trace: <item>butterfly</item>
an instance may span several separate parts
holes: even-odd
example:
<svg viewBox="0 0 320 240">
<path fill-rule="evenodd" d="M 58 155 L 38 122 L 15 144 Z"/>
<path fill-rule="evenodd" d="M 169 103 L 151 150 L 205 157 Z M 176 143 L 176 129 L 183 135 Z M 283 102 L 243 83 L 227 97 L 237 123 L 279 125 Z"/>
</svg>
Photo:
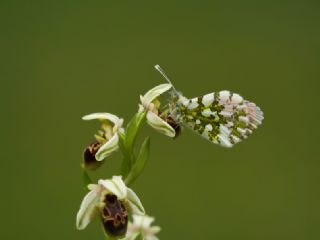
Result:
<svg viewBox="0 0 320 240">
<path fill-rule="evenodd" d="M 243 97 L 236 93 L 226 90 L 218 92 L 213 92 L 202 96 L 189 99 L 184 96 L 173 87 L 171 94 L 171 98 L 169 101 L 169 116 L 176 123 L 186 126 L 206 139 L 213 143 L 226 147 L 231 147 L 245 139 L 259 126 L 264 118 L 262 110 L 254 103 L 244 99 Z M 160 66 L 156 65 L 155 67 L 172 86 L 172 83 Z"/>
</svg>

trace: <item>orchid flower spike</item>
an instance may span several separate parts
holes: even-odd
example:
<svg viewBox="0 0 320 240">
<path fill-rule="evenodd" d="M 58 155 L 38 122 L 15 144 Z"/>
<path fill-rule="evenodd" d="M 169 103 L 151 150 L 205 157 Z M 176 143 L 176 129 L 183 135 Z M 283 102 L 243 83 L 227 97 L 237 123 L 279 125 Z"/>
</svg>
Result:
<svg viewBox="0 0 320 240">
<path fill-rule="evenodd" d="M 108 236 L 116 238 L 116 239 L 125 237 L 127 232 L 128 218 L 134 214 L 139 215 L 144 215 L 145 213 L 144 209 L 138 197 L 134 192 L 134 191 L 127 187 L 123 181 L 121 176 L 113 176 L 112 179 L 104 180 L 99 180 L 97 184 L 88 184 L 89 191 L 90 190 L 84 198 L 82 202 L 76 218 L 76 226 L 78 230 L 84 229 L 96 216 L 100 215 L 102 220 L 103 225 L 105 232 Z"/>
</svg>

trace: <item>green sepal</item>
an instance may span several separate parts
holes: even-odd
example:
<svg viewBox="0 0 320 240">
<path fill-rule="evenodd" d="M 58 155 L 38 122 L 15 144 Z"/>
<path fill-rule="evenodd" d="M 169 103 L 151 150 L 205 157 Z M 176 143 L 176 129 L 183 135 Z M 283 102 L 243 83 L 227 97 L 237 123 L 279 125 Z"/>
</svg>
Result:
<svg viewBox="0 0 320 240">
<path fill-rule="evenodd" d="M 151 138 L 147 137 L 142 144 L 138 155 L 136 159 L 136 161 L 132 167 L 130 172 L 126 179 L 125 178 L 125 183 L 128 185 L 132 184 L 141 173 L 143 170 L 146 164 L 150 154 L 150 139 Z"/>
</svg>

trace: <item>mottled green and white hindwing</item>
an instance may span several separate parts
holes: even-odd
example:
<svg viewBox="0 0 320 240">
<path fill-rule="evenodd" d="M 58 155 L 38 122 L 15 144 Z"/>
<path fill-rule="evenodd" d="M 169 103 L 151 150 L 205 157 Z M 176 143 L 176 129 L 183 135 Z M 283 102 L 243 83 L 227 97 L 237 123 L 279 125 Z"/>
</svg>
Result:
<svg viewBox="0 0 320 240">
<path fill-rule="evenodd" d="M 210 141 L 217 144 L 227 147 L 231 147 L 235 144 L 248 137 L 261 123 L 263 119 L 263 113 L 258 106 L 251 102 L 245 100 L 238 94 L 227 91 L 221 91 L 217 93 L 210 93 L 201 97 L 197 97 L 192 99 L 187 99 L 181 95 L 176 103 L 176 120 L 183 123 Z"/>
</svg>

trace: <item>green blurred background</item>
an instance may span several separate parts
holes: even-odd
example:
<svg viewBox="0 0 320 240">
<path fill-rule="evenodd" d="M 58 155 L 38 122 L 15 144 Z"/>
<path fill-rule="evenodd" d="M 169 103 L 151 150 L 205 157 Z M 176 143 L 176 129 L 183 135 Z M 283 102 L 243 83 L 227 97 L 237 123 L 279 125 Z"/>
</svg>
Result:
<svg viewBox="0 0 320 240">
<path fill-rule="evenodd" d="M 75 230 L 75 216 L 84 193 L 79 165 L 84 147 L 89 143 L 99 124 L 80 121 L 83 114 L 99 111 L 112 112 L 128 120 L 137 110 L 139 95 L 156 85 L 165 82 L 152 66 L 159 64 L 166 70 L 177 88 L 189 98 L 225 89 L 237 92 L 260 105 L 265 114 L 265 122 L 249 139 L 232 149 L 225 149 L 209 143 L 186 129 L 181 137 L 173 141 L 145 126 L 142 135 L 151 135 L 151 158 L 146 170 L 133 187 L 140 196 L 149 214 L 156 217 L 156 223 L 162 227 L 160 239 L 278 240 L 307 240 L 320 239 L 319 173 L 319 108 L 318 104 L 320 45 L 320 5 L 318 1 L 252 1 L 107 1 L 4 1 L 0 2 L 1 114 L 1 239 L 103 239 L 101 230 L 97 221 L 81 232 Z M 110 158 L 94 177 L 108 177 L 119 170 L 120 153 Z"/>
</svg>

